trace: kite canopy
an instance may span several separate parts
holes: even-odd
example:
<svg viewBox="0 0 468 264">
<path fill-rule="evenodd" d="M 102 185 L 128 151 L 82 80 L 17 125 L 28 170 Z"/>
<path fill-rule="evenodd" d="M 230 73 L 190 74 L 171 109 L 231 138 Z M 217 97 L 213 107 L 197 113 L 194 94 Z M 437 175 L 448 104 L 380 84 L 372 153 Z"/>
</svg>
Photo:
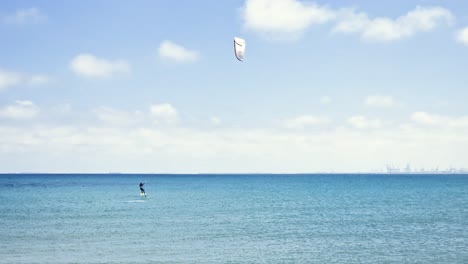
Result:
<svg viewBox="0 0 468 264">
<path fill-rule="evenodd" d="M 234 50 L 236 58 L 240 61 L 243 61 L 245 52 L 245 48 L 246 44 L 245 40 L 241 38 L 235 37 L 234 40 Z"/>
</svg>

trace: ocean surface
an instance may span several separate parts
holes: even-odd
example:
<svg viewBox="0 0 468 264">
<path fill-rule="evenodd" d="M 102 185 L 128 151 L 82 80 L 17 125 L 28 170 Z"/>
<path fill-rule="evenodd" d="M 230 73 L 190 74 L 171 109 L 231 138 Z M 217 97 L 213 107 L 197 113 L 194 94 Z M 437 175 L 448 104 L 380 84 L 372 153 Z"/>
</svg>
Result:
<svg viewBox="0 0 468 264">
<path fill-rule="evenodd" d="M 146 175 L 112 174 L 91 175 L 3 174 L 0 178 L 0 263 L 10 264 L 29 263 L 284 263 L 468 263 L 468 175 Z M 139 181 L 145 182 L 146 198 L 139 195 Z"/>
</svg>

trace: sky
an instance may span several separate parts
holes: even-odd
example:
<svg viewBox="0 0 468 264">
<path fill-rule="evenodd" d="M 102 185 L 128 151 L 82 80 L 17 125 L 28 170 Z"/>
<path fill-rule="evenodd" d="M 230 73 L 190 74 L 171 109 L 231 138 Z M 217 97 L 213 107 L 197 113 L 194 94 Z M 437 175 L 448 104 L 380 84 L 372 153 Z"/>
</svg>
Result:
<svg viewBox="0 0 468 264">
<path fill-rule="evenodd" d="M 468 168 L 468 3 L 464 1 L 409 0 L 375 1 L 371 0 L 305 1 L 293 0 L 157 1 L 19 1 L 0 1 L 0 172 L 102 173 L 113 172 L 140 173 L 269 173 L 380 172 L 388 166 L 405 167 L 409 164 L 413 170 L 427 169 Z M 246 39 L 245 59 L 242 63 L 234 57 L 233 37 Z"/>
</svg>

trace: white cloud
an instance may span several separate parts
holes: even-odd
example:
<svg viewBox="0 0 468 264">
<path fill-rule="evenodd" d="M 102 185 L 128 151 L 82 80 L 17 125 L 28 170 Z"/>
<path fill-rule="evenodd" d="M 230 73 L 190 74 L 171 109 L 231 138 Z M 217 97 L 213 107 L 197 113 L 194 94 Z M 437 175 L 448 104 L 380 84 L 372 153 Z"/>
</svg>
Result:
<svg viewBox="0 0 468 264">
<path fill-rule="evenodd" d="M 360 129 L 374 129 L 379 128 L 383 126 L 383 122 L 381 120 L 377 119 L 370 119 L 364 116 L 353 116 L 348 119 L 348 123 L 355 128 Z"/>
<path fill-rule="evenodd" d="M 330 104 L 332 101 L 331 97 L 327 96 L 323 96 L 320 98 L 320 102 L 323 104 Z"/>
<path fill-rule="evenodd" d="M 413 10 L 395 19 L 386 17 L 370 18 L 368 14 L 364 12 L 358 12 L 352 9 L 333 9 L 310 2 L 294 0 L 246 0 L 241 12 L 245 28 L 261 33 L 272 34 L 281 37 L 287 37 L 291 36 L 296 37 L 313 25 L 336 21 L 336 23 L 332 30 L 335 33 L 360 34 L 363 39 L 377 41 L 394 41 L 410 37 L 419 32 L 427 32 L 432 30 L 441 25 L 450 25 L 454 19 L 453 14 L 448 10 L 442 7 L 417 7 Z"/>
<path fill-rule="evenodd" d="M 394 100 L 392 96 L 381 96 L 375 95 L 377 96 L 367 96 L 365 100 L 365 104 L 368 106 L 373 107 L 390 107 L 394 105 Z"/>
<path fill-rule="evenodd" d="M 131 111 L 121 110 L 105 106 L 101 106 L 93 110 L 93 112 L 99 120 L 106 124 L 120 126 L 132 126 L 139 125 L 137 126 L 145 125 L 153 123 L 159 125 L 164 124 L 168 125 L 175 124 L 179 121 L 179 117 L 177 109 L 170 104 L 166 103 L 161 104 L 157 104 L 149 106 L 149 111 L 145 112 L 138 110 Z M 219 123 L 221 121 L 218 119 Z"/>
<path fill-rule="evenodd" d="M 120 110 L 102 106 L 94 110 L 93 114 L 103 121 L 99 123 L 85 123 L 68 125 L 42 124 L 35 122 L 25 122 L 15 126 L 0 122 L 0 172 L 23 172 L 25 167 L 32 171 L 53 172 L 107 172 L 111 171 L 152 173 L 159 172 L 179 173 L 218 172 L 290 172 L 367 172 L 377 168 L 384 168 L 386 164 L 405 164 L 410 161 L 413 167 L 449 166 L 468 167 L 465 157 L 468 153 L 468 117 L 449 117 L 418 112 L 412 115 L 422 125 L 435 124 L 440 125 L 451 124 L 451 129 L 431 129 L 426 126 L 407 125 L 403 126 L 389 126 L 385 129 L 367 130 L 382 127 L 383 122 L 377 119 L 373 120 L 362 116 L 354 116 L 347 121 L 359 130 L 343 127 L 308 130 L 260 129 L 212 127 L 205 129 L 177 126 L 155 126 L 145 118 L 152 117 L 161 122 L 165 118 L 171 120 L 177 116 L 177 110 L 169 104 L 154 105 L 146 112 Z M 11 105 L 0 109 L 1 117 L 22 118 L 34 117 L 39 110 L 32 101 L 18 101 Z M 309 125 L 328 123 L 327 119 L 311 116 L 299 116 L 292 127 L 298 128 Z M 63 105 L 67 112 L 71 109 L 68 105 Z M 45 116 L 41 109 L 41 118 Z M 141 122 L 133 123 L 140 118 Z"/>
<path fill-rule="evenodd" d="M 20 74 L 15 72 L 5 71 L 0 69 L 0 91 L 5 89 L 9 87 L 17 85 L 21 83 L 22 78 Z"/>
<path fill-rule="evenodd" d="M 46 84 L 50 82 L 50 78 L 48 76 L 44 75 L 37 74 L 36 75 L 32 75 L 28 78 L 27 79 L 27 83 L 30 85 L 34 85 L 32 86 L 38 85 L 42 85 Z"/>
<path fill-rule="evenodd" d="M 262 33 L 296 34 L 300 34 L 310 26 L 316 24 L 322 24 L 332 20 L 335 16 L 334 12 L 326 7 L 320 6 L 314 3 L 295 0 L 247 0 L 242 9 L 242 16 L 244 20 L 244 26 L 248 29 Z"/>
<path fill-rule="evenodd" d="M 210 120 L 213 125 L 220 125 L 221 123 L 221 119 L 217 117 L 211 117 Z"/>
<path fill-rule="evenodd" d="M 35 86 L 39 85 L 43 85 L 49 82 L 49 77 L 39 74 L 33 75 L 17 72 L 4 70 L 0 69 L 0 91 L 1 91 L 14 86 L 25 85 Z"/>
<path fill-rule="evenodd" d="M 447 25 L 452 23 L 454 17 L 450 11 L 441 7 L 418 7 L 415 10 L 411 11 L 406 14 L 395 19 L 381 17 L 370 19 L 366 13 L 357 13 L 353 11 L 342 12 L 342 13 L 338 22 L 334 27 L 333 32 L 348 33 L 359 33 L 363 39 L 378 41 L 394 41 L 410 37 L 419 32 L 426 32 L 432 30 L 438 26 L 443 24 Z"/>
<path fill-rule="evenodd" d="M 4 18 L 4 22 L 10 24 L 17 24 L 21 25 L 29 23 L 36 23 L 45 21 L 48 17 L 42 13 L 39 9 L 33 7 L 31 8 L 18 10 L 15 14 L 9 15 Z"/>
<path fill-rule="evenodd" d="M 457 41 L 463 44 L 468 46 L 468 27 L 465 27 L 457 32 L 456 37 Z"/>
<path fill-rule="evenodd" d="M 178 113 L 176 109 L 172 105 L 167 103 L 162 103 L 164 104 L 160 104 L 152 105 L 150 108 L 150 114 L 154 117 L 156 122 L 162 122 L 168 124 L 173 124 L 178 122 Z"/>
<path fill-rule="evenodd" d="M 406 129 L 392 128 L 370 132 L 365 130 L 356 131 L 344 128 L 324 131 L 308 131 L 265 129 L 225 129 L 205 130 L 173 127 L 169 128 L 155 127 L 60 126 L 42 125 L 21 126 L 15 127 L 0 124 L 0 167 L 2 172 L 19 172 L 27 168 L 32 171 L 55 172 L 107 172 L 111 171 L 152 173 L 159 172 L 179 173 L 220 172 L 291 172 L 364 172 L 379 168 L 384 168 L 386 164 L 404 164 L 411 162 L 412 167 L 451 166 L 468 167 L 466 159 L 468 152 L 468 133 L 460 130 L 431 130 L 424 128 L 411 127 Z"/>
<path fill-rule="evenodd" d="M 160 57 L 163 58 L 178 62 L 185 62 L 185 63 L 197 61 L 199 58 L 199 53 L 196 51 L 189 50 L 184 47 L 167 40 L 161 43 L 158 50 L 159 54 Z"/>
<path fill-rule="evenodd" d="M 386 124 L 378 119 L 371 119 L 361 116 L 352 117 L 348 121 L 353 127 L 323 127 L 311 130 L 264 129 L 212 127 L 205 129 L 177 126 L 155 126 L 145 118 L 177 117 L 177 110 L 169 104 L 158 104 L 144 112 L 119 110 L 107 107 L 99 107 L 92 113 L 105 122 L 78 123 L 71 119 L 69 124 L 41 123 L 36 121 L 46 121 L 45 110 L 40 109 L 41 118 L 31 122 L 14 123 L 0 122 L 0 172 L 16 172 L 25 170 L 48 172 L 107 172 L 111 171 L 156 173 L 161 172 L 175 173 L 258 172 L 292 173 L 303 172 L 367 172 L 383 167 L 387 164 L 404 164 L 411 162 L 412 167 L 446 167 L 453 166 L 467 168 L 468 142 L 468 116 L 453 117 L 417 112 L 413 114 L 413 120 L 420 125 L 387 126 L 383 129 L 369 130 L 365 128 L 378 128 Z M 23 109 L 39 109 L 32 101 L 18 101 L 11 105 L 0 109 L 1 117 L 24 118 L 36 116 L 30 110 L 29 114 Z M 320 117 L 308 116 L 308 118 L 296 118 L 298 124 L 309 125 L 321 124 Z M 135 125 L 122 126 L 123 122 L 141 118 L 142 122 Z M 449 124 L 450 129 L 433 129 L 429 125 L 443 126 Z M 70 106 L 63 104 L 64 111 L 70 111 Z M 82 115 L 82 120 L 91 120 Z"/>
<path fill-rule="evenodd" d="M 61 116 L 69 114 L 72 110 L 72 106 L 70 104 L 64 103 L 62 104 L 56 105 L 52 107 L 52 112 L 54 115 L 58 115 Z"/>
<path fill-rule="evenodd" d="M 129 64 L 125 61 L 121 60 L 109 60 L 98 58 L 91 54 L 80 54 L 74 57 L 70 63 L 70 69 L 77 74 L 85 77 L 92 78 L 105 78 L 110 77 L 117 74 L 126 73 L 130 72 L 130 68 Z"/>
<path fill-rule="evenodd" d="M 411 119 L 417 123 L 428 125 L 434 125 L 441 122 L 441 118 L 442 117 L 438 116 L 431 115 L 425 112 L 416 112 L 412 114 Z"/>
<path fill-rule="evenodd" d="M 0 117 L 11 119 L 29 119 L 35 117 L 39 112 L 39 107 L 36 106 L 33 102 L 26 100 L 22 101 L 16 101 L 14 104 L 8 105 L 0 109 Z"/>
<path fill-rule="evenodd" d="M 105 106 L 101 106 L 93 111 L 95 113 L 99 120 L 109 124 L 122 126 L 136 124 L 144 119 L 143 113 L 139 111 L 130 112 L 119 110 Z"/>
<path fill-rule="evenodd" d="M 416 112 L 411 115 L 411 119 L 415 122 L 422 125 L 434 126 L 446 128 L 463 127 L 468 127 L 468 116 L 456 117 L 452 117 L 435 114 L 431 114 L 426 112 L 420 111 L 421 112 Z"/>
<path fill-rule="evenodd" d="M 315 126 L 320 125 L 327 124 L 331 122 L 329 118 L 325 117 L 308 115 L 302 115 L 297 117 L 286 120 L 287 121 L 283 124 L 287 127 L 290 128 L 304 128 L 310 126 Z"/>
</svg>

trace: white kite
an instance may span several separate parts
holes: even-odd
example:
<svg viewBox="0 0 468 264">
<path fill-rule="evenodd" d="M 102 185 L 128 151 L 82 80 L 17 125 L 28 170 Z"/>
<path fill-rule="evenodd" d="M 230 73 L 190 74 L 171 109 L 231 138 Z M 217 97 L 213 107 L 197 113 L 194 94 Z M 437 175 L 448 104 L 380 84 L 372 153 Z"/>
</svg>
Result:
<svg viewBox="0 0 468 264">
<path fill-rule="evenodd" d="M 246 44 L 245 40 L 237 37 L 235 37 L 234 40 L 234 50 L 236 58 L 240 61 L 243 61 L 245 52 L 245 48 Z"/>
</svg>

